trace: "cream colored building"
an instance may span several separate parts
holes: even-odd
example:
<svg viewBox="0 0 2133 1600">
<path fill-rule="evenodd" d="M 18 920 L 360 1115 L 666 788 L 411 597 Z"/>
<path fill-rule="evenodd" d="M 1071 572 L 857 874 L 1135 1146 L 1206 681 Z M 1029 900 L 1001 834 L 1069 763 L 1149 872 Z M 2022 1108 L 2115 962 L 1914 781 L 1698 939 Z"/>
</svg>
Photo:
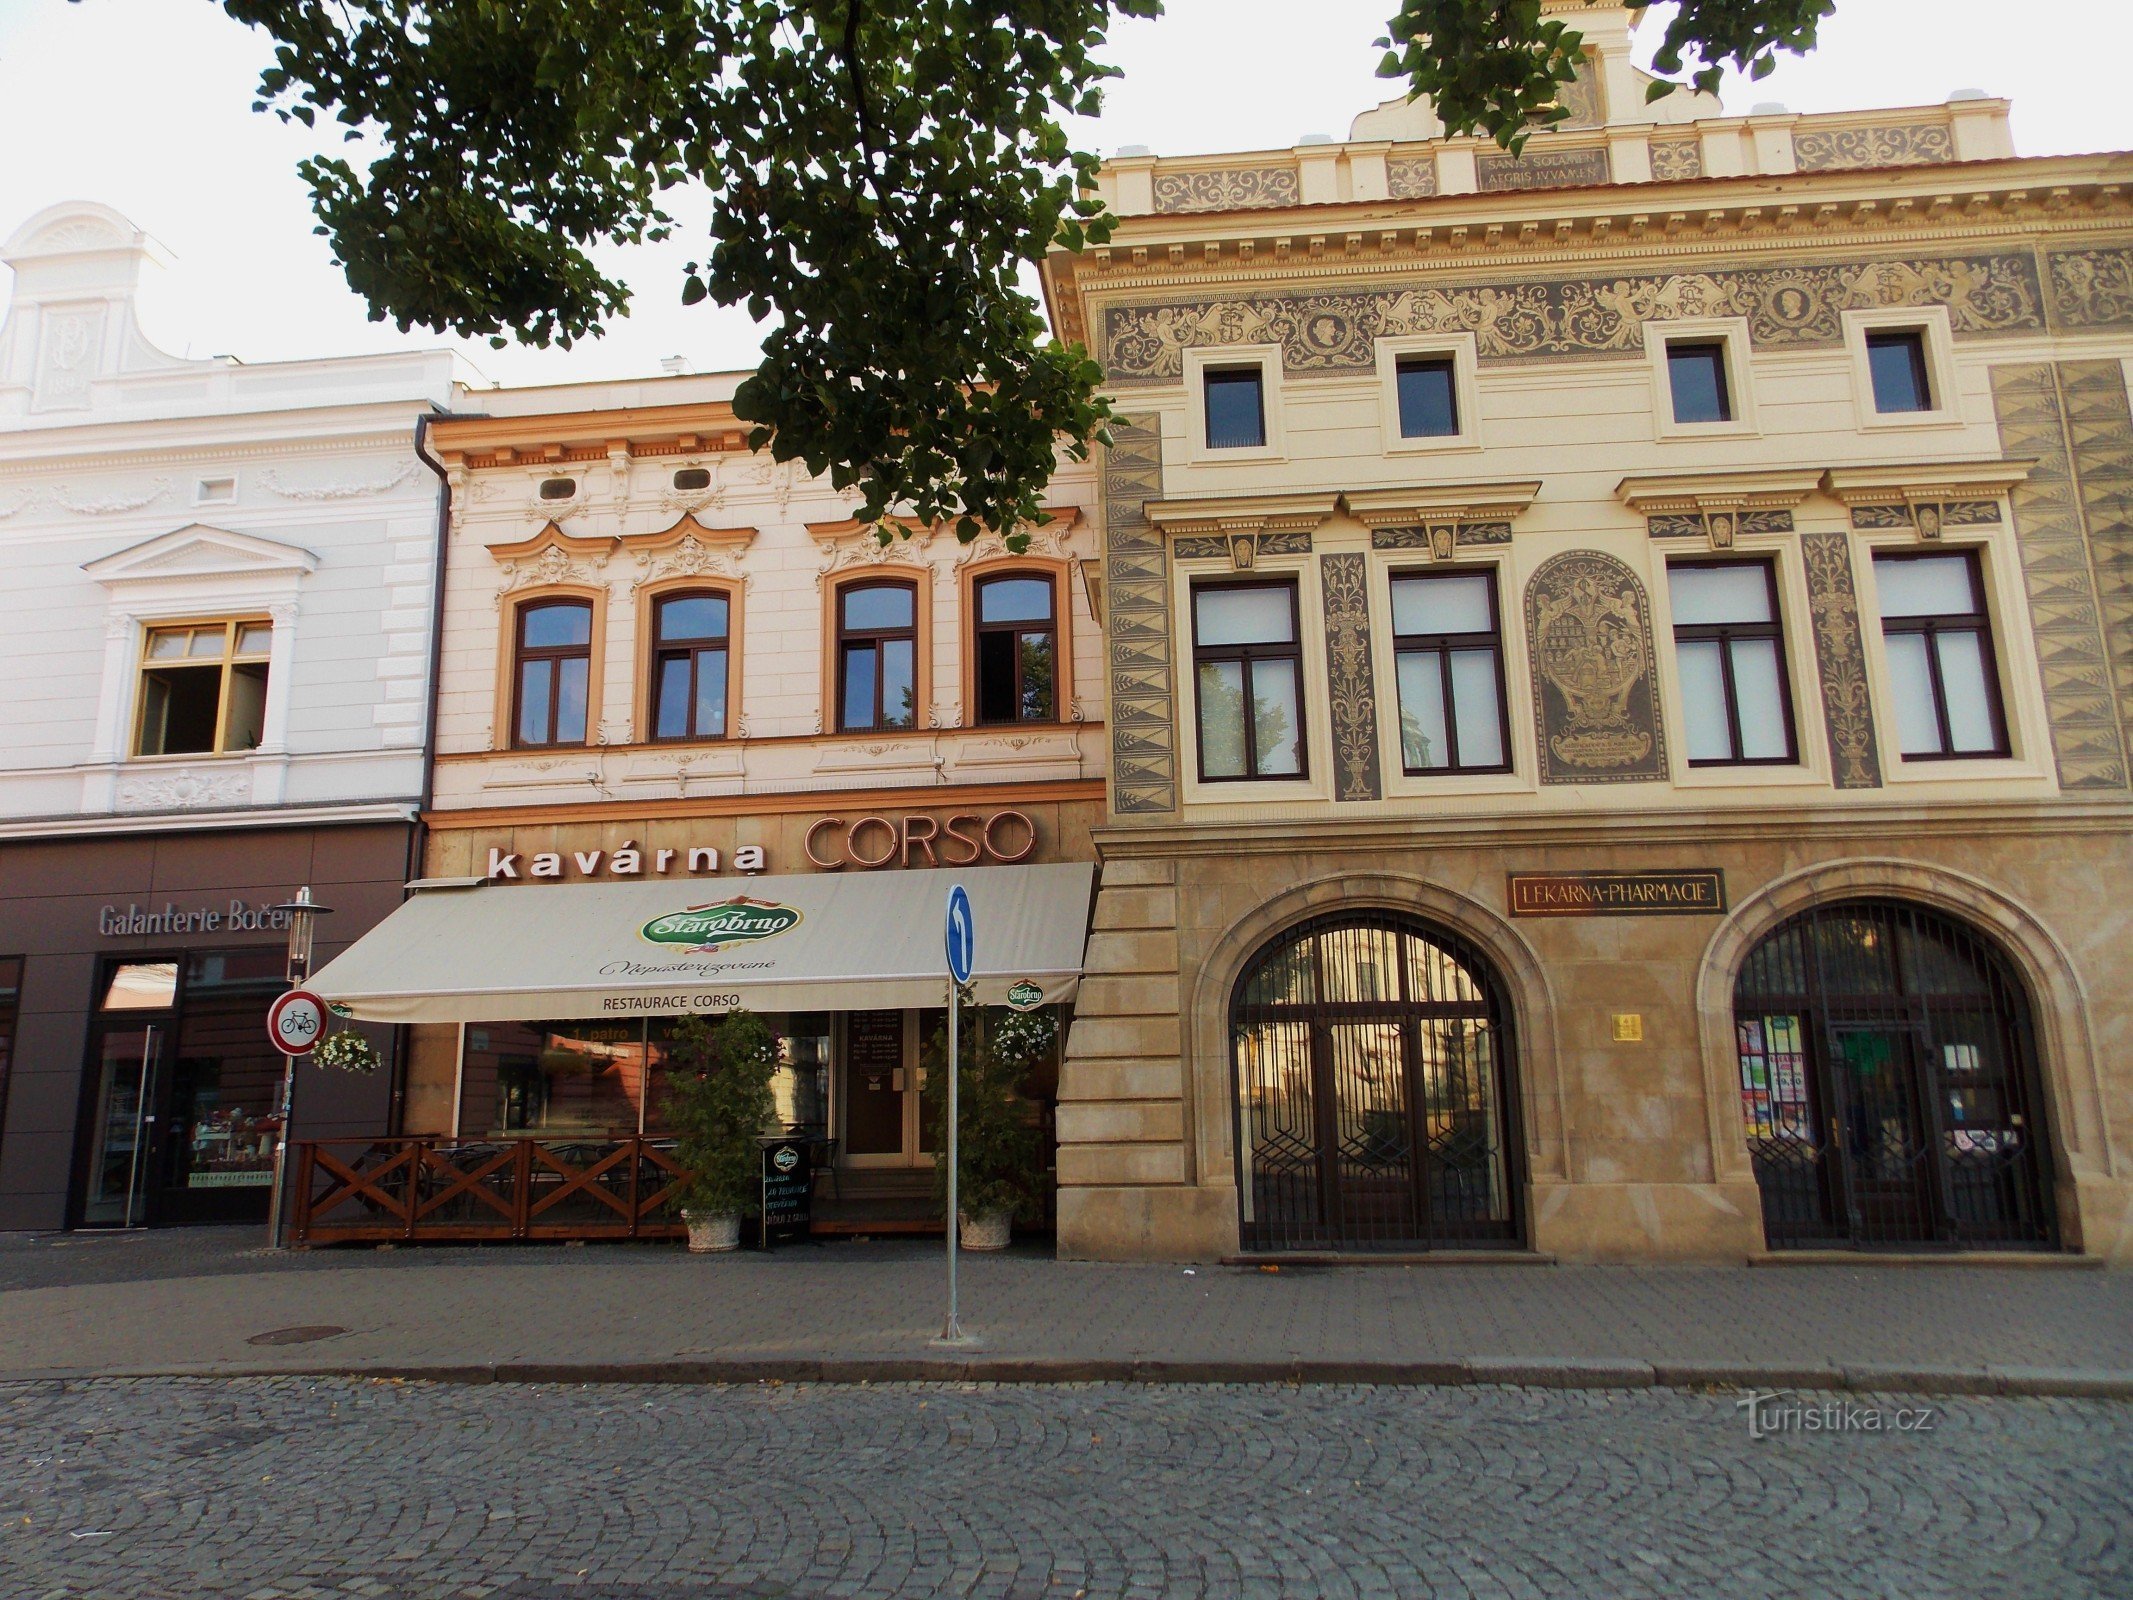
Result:
<svg viewBox="0 0 2133 1600">
<path fill-rule="evenodd" d="M 1793 1247 L 2133 1252 L 2133 948 L 2127 939 L 2133 650 L 2133 244 L 2126 155 L 2017 159 L 2002 100 L 1848 114 L 1727 116 L 1706 96 L 1647 101 L 1628 56 L 1629 12 L 1576 8 L 1594 53 L 1561 121 L 1512 158 L 1397 100 L 1358 117 L 1348 141 L 1218 157 L 1121 156 L 1100 179 L 1121 224 L 1106 246 L 1051 258 L 1046 287 L 1056 326 L 1102 360 L 1119 413 L 1100 501 L 1111 762 L 1095 932 L 1059 1094 L 1060 1251 L 1071 1256 L 1180 1258 L 1469 1246 L 1579 1258 L 1733 1258 Z"/>
</svg>

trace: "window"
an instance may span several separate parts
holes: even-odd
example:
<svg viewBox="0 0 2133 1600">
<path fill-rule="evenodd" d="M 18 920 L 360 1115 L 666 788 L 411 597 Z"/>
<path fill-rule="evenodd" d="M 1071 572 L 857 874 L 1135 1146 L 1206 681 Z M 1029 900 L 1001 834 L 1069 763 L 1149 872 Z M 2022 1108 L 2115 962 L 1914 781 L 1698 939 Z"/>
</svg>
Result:
<svg viewBox="0 0 2133 1600">
<path fill-rule="evenodd" d="M 976 584 L 975 646 L 977 722 L 1053 721 L 1056 715 L 1054 585 L 1048 577 L 1018 574 L 984 579 Z"/>
<path fill-rule="evenodd" d="M 1296 585 L 1291 582 L 1197 586 L 1193 592 L 1194 636 L 1200 775 L 1206 781 L 1302 776 L 1305 771 Z"/>
<path fill-rule="evenodd" d="M 1671 564 L 1668 573 L 1677 662 L 1685 717 L 1688 762 L 1692 766 L 1783 764 L 1795 761 L 1794 731 L 1773 565 L 1762 561 Z"/>
<path fill-rule="evenodd" d="M 654 606 L 652 708 L 653 738 L 663 740 L 724 738 L 726 730 L 729 636 L 729 600 L 715 592 L 662 596 Z"/>
<path fill-rule="evenodd" d="M 1733 420 L 1732 402 L 1727 379 L 1725 344 L 1719 341 L 1668 342 L 1666 351 L 1674 420 L 1680 424 L 1725 422 Z"/>
<path fill-rule="evenodd" d="M 698 467 L 679 469 L 672 474 L 672 485 L 676 490 L 691 491 L 706 489 L 710 483 L 710 474 L 708 469 Z"/>
<path fill-rule="evenodd" d="M 578 744 L 586 742 L 592 608 L 585 600 L 534 602 L 521 608 L 518 615 L 514 723 L 516 745 L 523 746 Z"/>
<path fill-rule="evenodd" d="M 838 594 L 838 727 L 845 731 L 916 727 L 915 638 L 915 586 L 900 582 L 872 582 L 847 586 Z"/>
<path fill-rule="evenodd" d="M 2007 754 L 2005 730 L 1992 645 L 1975 552 L 1932 555 L 1882 554 L 1875 557 L 1875 572 L 1902 756 L 1914 760 Z"/>
<path fill-rule="evenodd" d="M 154 628 L 148 632 L 142 670 L 140 723 L 135 753 L 144 756 L 235 753 L 256 749 L 263 736 L 271 623 L 257 618 Z"/>
<path fill-rule="evenodd" d="M 1407 357 L 1396 360 L 1395 375 L 1400 431 L 1406 438 L 1452 436 L 1459 434 L 1454 361 L 1449 357 Z"/>
<path fill-rule="evenodd" d="M 1923 332 L 1914 329 L 1869 332 L 1864 340 L 1876 411 L 1882 413 L 1908 413 L 1934 410 L 1929 379 Z"/>
<path fill-rule="evenodd" d="M 1263 396 L 1263 369 L 1256 365 L 1248 367 L 1210 368 L 1203 372 L 1205 406 L 1206 444 L 1211 449 L 1264 447 L 1267 442 Z"/>
<path fill-rule="evenodd" d="M 1489 571 L 1394 576 L 1391 591 L 1403 767 L 1408 773 L 1504 771 L 1509 767 L 1501 646 L 1494 577 Z"/>
<path fill-rule="evenodd" d="M 563 500 L 573 498 L 577 492 L 577 480 L 569 477 L 552 477 L 542 481 L 538 488 L 538 497 L 543 500 Z"/>
</svg>

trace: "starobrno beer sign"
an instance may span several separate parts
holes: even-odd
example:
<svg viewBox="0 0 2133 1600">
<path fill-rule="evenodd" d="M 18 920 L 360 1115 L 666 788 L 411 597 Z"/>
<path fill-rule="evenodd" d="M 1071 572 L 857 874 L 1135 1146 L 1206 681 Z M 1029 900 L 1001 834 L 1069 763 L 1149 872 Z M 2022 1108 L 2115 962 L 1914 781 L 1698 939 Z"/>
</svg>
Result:
<svg viewBox="0 0 2133 1600">
<path fill-rule="evenodd" d="M 646 923 L 640 931 L 643 938 L 653 944 L 687 947 L 689 953 L 714 953 L 730 945 L 766 940 L 787 931 L 802 921 L 802 912 L 788 905 L 737 896 L 729 900 L 665 914 Z"/>
</svg>

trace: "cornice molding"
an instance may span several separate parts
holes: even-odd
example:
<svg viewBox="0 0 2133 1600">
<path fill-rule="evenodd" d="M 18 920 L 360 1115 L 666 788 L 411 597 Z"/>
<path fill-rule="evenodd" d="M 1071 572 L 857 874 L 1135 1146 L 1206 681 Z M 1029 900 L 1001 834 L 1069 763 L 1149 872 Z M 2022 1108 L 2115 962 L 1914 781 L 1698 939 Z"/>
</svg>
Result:
<svg viewBox="0 0 2133 1600">
<path fill-rule="evenodd" d="M 478 470 L 606 460 L 616 457 L 746 452 L 751 425 L 737 420 L 729 403 L 708 401 L 674 405 L 562 411 L 521 416 L 444 417 L 431 426 L 429 445 L 446 463 Z"/>
<path fill-rule="evenodd" d="M 1407 488 L 1346 492 L 1339 496 L 1348 514 L 1373 532 L 1386 528 L 1509 521 L 1527 511 L 1541 488 L 1541 480 L 1468 484 L 1437 484 Z"/>
<path fill-rule="evenodd" d="M 572 555 L 603 559 L 614 552 L 620 540 L 610 535 L 585 537 L 571 534 L 555 521 L 550 521 L 532 537 L 520 540 L 492 542 L 484 546 L 496 561 L 517 561 L 536 557 L 551 549 Z"/>
<path fill-rule="evenodd" d="M 694 512 L 686 512 L 666 529 L 657 532 L 621 536 L 618 542 L 622 548 L 652 554 L 692 537 L 702 544 L 741 548 L 752 542 L 761 531 L 757 526 L 713 527 L 702 523 Z M 491 546 L 492 554 L 500 547 Z"/>
<path fill-rule="evenodd" d="M 1891 504 L 1909 501 L 1939 501 L 2004 495 L 2024 481 L 2037 463 L 2034 458 L 1996 458 L 1958 462 L 1924 462 L 1830 469 L 1823 475 L 1823 488 L 1846 506 Z"/>
<path fill-rule="evenodd" d="M 1339 494 L 1254 494 L 1147 503 L 1143 511 L 1148 521 L 1170 535 L 1214 535 L 1311 532 L 1337 511 Z"/>
<path fill-rule="evenodd" d="M 313 827 L 412 822 L 420 812 L 418 802 L 411 800 L 363 802 L 305 808 L 284 806 L 204 811 L 108 814 L 82 817 L 61 816 L 0 821 L 0 841 L 36 840 L 224 830 Z"/>
<path fill-rule="evenodd" d="M 832 543 L 871 531 L 874 525 L 849 517 L 832 521 L 812 522 L 805 524 L 808 533 L 819 541 Z M 1031 525 L 1030 531 L 1040 531 L 1055 537 L 1063 537 L 1077 526 L 1084 512 L 1079 505 L 1057 505 L 1043 508 L 1049 521 L 1040 525 Z M 952 534 L 952 523 L 929 524 L 913 517 L 892 515 L 883 519 L 883 523 L 901 528 L 913 542 L 923 542 L 937 533 Z"/>
<path fill-rule="evenodd" d="M 1824 473 L 1813 468 L 1787 471 L 1723 471 L 1706 473 L 1623 478 L 1615 488 L 1618 499 L 1641 514 L 1700 513 L 1714 510 L 1787 509 L 1795 507 L 1822 484 Z"/>
</svg>

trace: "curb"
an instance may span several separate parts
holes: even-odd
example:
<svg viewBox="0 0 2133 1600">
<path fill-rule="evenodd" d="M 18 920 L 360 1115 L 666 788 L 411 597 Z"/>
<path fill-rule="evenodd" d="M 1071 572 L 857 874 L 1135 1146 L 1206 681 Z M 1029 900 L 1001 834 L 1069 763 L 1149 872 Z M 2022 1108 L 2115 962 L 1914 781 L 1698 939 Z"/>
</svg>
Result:
<svg viewBox="0 0 2133 1600">
<path fill-rule="evenodd" d="M 436 1364 L 241 1364 L 0 1372 L 0 1384 L 190 1378 L 231 1379 L 297 1378 L 477 1385 L 681 1385 L 977 1383 L 1000 1384 L 1286 1385 L 1327 1384 L 1432 1387 L 1486 1386 L 1592 1390 L 1629 1388 L 1770 1389 L 1951 1396 L 2043 1397 L 2133 1400 L 2133 1370 L 2043 1367 L 1634 1361 L 1614 1359 L 1472 1357 L 1422 1361 L 1318 1360 L 1134 1360 L 1113 1358 L 864 1356 L 739 1358 L 637 1362 L 513 1362 Z"/>
</svg>

